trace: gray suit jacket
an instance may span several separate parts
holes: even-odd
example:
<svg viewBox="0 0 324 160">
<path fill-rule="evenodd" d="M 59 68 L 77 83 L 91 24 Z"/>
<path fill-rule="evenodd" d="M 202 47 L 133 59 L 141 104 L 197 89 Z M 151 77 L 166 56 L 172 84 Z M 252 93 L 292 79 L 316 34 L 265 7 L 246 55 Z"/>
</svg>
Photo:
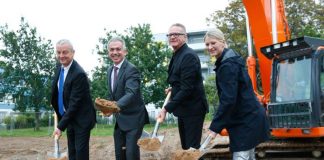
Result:
<svg viewBox="0 0 324 160">
<path fill-rule="evenodd" d="M 119 113 L 115 114 L 116 118 L 116 122 L 120 128 L 120 129 L 125 131 L 141 127 L 145 124 L 149 123 L 148 114 L 144 104 L 140 89 L 140 85 L 141 81 L 140 77 L 140 73 L 136 67 L 125 59 L 120 69 L 119 69 L 117 82 L 112 90 L 111 85 L 111 76 L 113 69 L 112 65 L 108 70 L 108 100 L 116 101 L 121 110 Z"/>
</svg>

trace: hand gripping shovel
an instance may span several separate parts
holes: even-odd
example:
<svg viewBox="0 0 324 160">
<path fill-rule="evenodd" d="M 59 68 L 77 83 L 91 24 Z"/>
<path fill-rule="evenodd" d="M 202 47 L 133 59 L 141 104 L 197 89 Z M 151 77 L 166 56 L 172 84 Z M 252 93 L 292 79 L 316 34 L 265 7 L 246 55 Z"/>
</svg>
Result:
<svg viewBox="0 0 324 160">
<path fill-rule="evenodd" d="M 152 134 L 147 137 L 144 137 L 142 133 L 141 139 L 139 139 L 137 145 L 138 143 L 139 147 L 145 150 L 150 151 L 156 151 L 160 149 L 162 141 L 163 141 L 164 137 L 165 136 L 159 135 L 157 134 L 159 127 L 159 125 L 162 121 L 162 119 L 157 119 L 154 129 Z M 166 105 L 169 100 L 171 93 L 172 92 L 169 92 L 165 100 L 162 108 Z"/>
<path fill-rule="evenodd" d="M 54 152 L 52 153 L 48 153 L 48 156 L 52 157 L 48 160 L 63 160 L 67 159 L 67 154 L 66 152 L 62 153 L 60 152 L 59 143 L 59 138 L 61 138 L 57 135 L 55 135 L 54 138 Z M 56 129 L 57 123 L 58 123 L 57 116 L 54 112 L 54 129 Z"/>
</svg>

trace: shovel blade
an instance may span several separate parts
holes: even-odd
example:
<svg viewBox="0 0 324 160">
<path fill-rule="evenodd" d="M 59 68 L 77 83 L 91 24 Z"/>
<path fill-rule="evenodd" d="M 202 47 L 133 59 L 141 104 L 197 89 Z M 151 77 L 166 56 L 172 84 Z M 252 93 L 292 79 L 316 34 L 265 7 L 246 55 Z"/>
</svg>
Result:
<svg viewBox="0 0 324 160">
<path fill-rule="evenodd" d="M 163 142 L 164 138 L 164 136 L 162 135 L 160 135 L 155 138 L 158 138 L 161 143 Z"/>
<path fill-rule="evenodd" d="M 143 130 L 140 138 L 149 138 L 151 136 L 147 131 Z"/>
<path fill-rule="evenodd" d="M 67 153 L 65 152 L 61 153 L 47 153 L 47 156 L 51 158 L 51 160 L 54 159 L 59 159 L 60 160 L 64 158 L 67 159 Z"/>
</svg>

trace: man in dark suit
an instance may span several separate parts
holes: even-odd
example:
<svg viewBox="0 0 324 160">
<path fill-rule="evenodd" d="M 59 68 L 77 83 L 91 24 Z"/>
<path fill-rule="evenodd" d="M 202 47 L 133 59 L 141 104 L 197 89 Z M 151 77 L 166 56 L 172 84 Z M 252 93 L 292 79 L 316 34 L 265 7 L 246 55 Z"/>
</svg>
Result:
<svg viewBox="0 0 324 160">
<path fill-rule="evenodd" d="M 166 90 L 166 92 L 172 91 L 170 100 L 163 109 L 162 109 L 157 118 L 164 120 L 167 112 L 172 113 L 178 117 L 178 124 L 181 143 L 183 149 L 196 148 L 196 149 L 200 147 L 200 143 L 205 115 L 208 111 L 208 106 L 203 85 L 200 60 L 196 53 L 186 44 L 187 38 L 186 30 L 184 25 L 177 23 L 171 26 L 167 35 L 169 41 L 169 45 L 173 48 L 173 55 L 169 64 L 167 81 L 172 87 Z"/>
<path fill-rule="evenodd" d="M 59 62 L 54 79 L 52 83 L 52 92 L 51 103 L 56 113 L 59 120 L 58 124 L 52 135 L 61 136 L 61 132 L 67 129 L 68 149 L 69 160 L 89 160 L 89 148 L 90 130 L 94 127 L 96 120 L 95 109 L 94 111 L 93 103 L 91 99 L 89 82 L 87 76 L 87 75 L 80 65 L 73 59 L 75 50 L 69 40 L 63 39 L 56 43 L 56 55 Z"/>
<path fill-rule="evenodd" d="M 119 37 L 113 37 L 108 43 L 108 56 L 113 62 L 115 64 L 108 69 L 108 100 L 115 101 L 117 105 L 120 109 L 120 112 L 115 114 L 116 122 L 114 130 L 114 134 L 115 150 L 116 160 L 126 159 L 122 157 L 124 157 L 128 160 L 139 160 L 140 158 L 139 145 L 138 147 L 137 142 L 141 135 L 143 130 L 144 124 L 149 123 L 148 116 L 140 90 L 140 85 L 141 81 L 140 77 L 140 73 L 136 67 L 131 63 L 127 61 L 125 57 L 127 53 L 126 46 L 124 40 Z M 126 147 L 126 151 L 122 151 L 124 147 Z"/>
</svg>

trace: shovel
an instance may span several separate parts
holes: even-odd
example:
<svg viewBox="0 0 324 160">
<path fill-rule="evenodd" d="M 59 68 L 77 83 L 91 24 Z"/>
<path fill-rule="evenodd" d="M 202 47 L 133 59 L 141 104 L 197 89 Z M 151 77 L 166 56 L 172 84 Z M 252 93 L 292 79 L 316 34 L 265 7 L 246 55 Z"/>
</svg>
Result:
<svg viewBox="0 0 324 160">
<path fill-rule="evenodd" d="M 156 121 L 154 129 L 152 134 L 152 138 L 158 138 L 161 143 L 162 143 L 162 142 L 164 138 L 164 136 L 160 135 L 162 136 L 158 136 L 157 133 L 159 128 L 159 124 L 162 123 L 162 120 L 158 118 Z M 171 94 L 171 93 L 170 91 L 167 95 L 162 107 L 162 110 L 168 102 L 170 98 Z"/>
<path fill-rule="evenodd" d="M 191 147 L 189 149 L 185 150 L 177 150 L 173 155 L 174 158 L 172 159 L 189 159 L 194 160 L 199 159 L 199 160 L 203 157 L 207 150 L 206 148 L 212 139 L 212 136 L 208 135 L 204 140 L 202 144 L 201 144 L 199 149 L 198 149 Z"/>
<path fill-rule="evenodd" d="M 214 139 L 214 142 L 209 146 L 211 147 L 206 148 L 212 140 L 213 139 L 212 136 L 208 135 L 205 139 L 203 143 L 201 145 L 199 149 L 200 153 L 201 153 L 199 159 L 204 157 L 205 154 L 217 144 L 217 143 Z"/>
<path fill-rule="evenodd" d="M 203 152 L 206 148 L 208 144 L 209 144 L 212 139 L 212 136 L 208 135 L 205 139 L 201 145 L 199 149 L 200 152 Z"/>
<path fill-rule="evenodd" d="M 61 138 L 57 135 L 55 135 L 54 138 L 54 152 L 52 153 L 48 153 L 48 156 L 53 157 L 49 159 L 52 160 L 56 160 L 67 159 L 67 154 L 66 152 L 62 153 L 60 152 L 59 143 L 59 138 Z M 56 127 L 58 122 L 57 117 L 57 116 L 54 112 L 54 130 Z"/>
<path fill-rule="evenodd" d="M 156 151 L 160 149 L 162 141 L 163 141 L 164 137 L 165 136 L 159 136 L 157 133 L 159 128 L 159 124 L 162 123 L 162 119 L 157 119 L 154 129 L 152 134 L 147 136 L 147 133 L 143 134 L 143 132 L 141 138 L 139 139 L 137 143 L 139 146 L 141 148 L 148 151 Z M 166 105 L 169 100 L 171 93 L 172 92 L 169 92 L 165 100 L 162 108 Z"/>
</svg>

